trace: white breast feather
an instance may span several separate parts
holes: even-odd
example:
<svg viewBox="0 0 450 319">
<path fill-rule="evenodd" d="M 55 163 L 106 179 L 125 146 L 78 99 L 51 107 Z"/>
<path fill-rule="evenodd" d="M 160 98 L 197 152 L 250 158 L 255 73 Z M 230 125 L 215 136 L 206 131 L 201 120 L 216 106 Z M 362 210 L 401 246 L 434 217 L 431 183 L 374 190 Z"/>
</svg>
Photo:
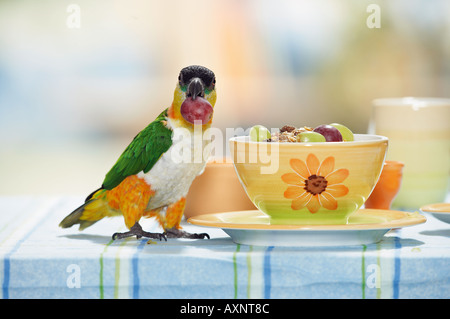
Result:
<svg viewBox="0 0 450 319">
<path fill-rule="evenodd" d="M 196 176 L 202 173 L 205 167 L 211 148 L 210 139 L 203 140 L 203 133 L 201 129 L 197 129 L 193 132 L 184 128 L 173 128 L 173 144 L 161 157 L 155 164 L 150 171 L 144 174 L 142 171 L 137 176 L 144 179 L 151 187 L 155 194 L 150 200 L 147 209 L 153 209 L 166 206 L 176 202 L 181 198 L 186 196 L 191 185 Z"/>
</svg>

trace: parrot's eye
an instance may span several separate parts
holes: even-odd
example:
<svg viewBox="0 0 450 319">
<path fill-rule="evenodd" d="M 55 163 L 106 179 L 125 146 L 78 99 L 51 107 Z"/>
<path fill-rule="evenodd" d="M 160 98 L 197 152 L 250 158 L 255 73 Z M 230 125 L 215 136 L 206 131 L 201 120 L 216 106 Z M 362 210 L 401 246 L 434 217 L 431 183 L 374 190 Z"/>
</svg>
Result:
<svg viewBox="0 0 450 319">
<path fill-rule="evenodd" d="M 216 80 L 214 77 L 213 80 L 212 80 L 210 85 L 207 87 L 211 90 L 213 90 L 215 86 Z"/>
<path fill-rule="evenodd" d="M 180 72 L 179 78 L 178 76 L 179 85 L 182 91 L 186 91 L 187 90 L 187 86 L 185 82 L 184 81 L 183 75 Z"/>
<path fill-rule="evenodd" d="M 209 94 L 210 92 L 214 90 L 216 81 L 214 77 L 213 79 L 210 83 L 205 89 L 205 94 Z"/>
</svg>

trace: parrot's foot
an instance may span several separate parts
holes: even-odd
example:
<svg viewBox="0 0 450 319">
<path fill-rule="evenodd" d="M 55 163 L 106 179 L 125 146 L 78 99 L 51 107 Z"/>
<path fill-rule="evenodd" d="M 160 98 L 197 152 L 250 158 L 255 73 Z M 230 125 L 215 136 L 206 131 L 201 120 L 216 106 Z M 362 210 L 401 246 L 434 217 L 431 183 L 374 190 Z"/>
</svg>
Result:
<svg viewBox="0 0 450 319">
<path fill-rule="evenodd" d="M 142 237 L 157 239 L 161 240 L 163 239 L 167 241 L 167 239 L 164 233 L 154 233 L 143 231 L 142 227 L 140 226 L 138 222 L 136 222 L 135 225 L 130 228 L 130 231 L 121 233 L 115 233 L 111 236 L 113 240 L 126 238 L 129 237 L 134 236 L 138 239 Z"/>
<path fill-rule="evenodd" d="M 206 233 L 194 233 L 192 234 L 176 228 L 174 227 L 175 228 L 166 229 L 165 232 L 168 238 L 179 238 L 198 239 L 203 239 L 207 238 L 210 239 L 210 236 Z"/>
</svg>

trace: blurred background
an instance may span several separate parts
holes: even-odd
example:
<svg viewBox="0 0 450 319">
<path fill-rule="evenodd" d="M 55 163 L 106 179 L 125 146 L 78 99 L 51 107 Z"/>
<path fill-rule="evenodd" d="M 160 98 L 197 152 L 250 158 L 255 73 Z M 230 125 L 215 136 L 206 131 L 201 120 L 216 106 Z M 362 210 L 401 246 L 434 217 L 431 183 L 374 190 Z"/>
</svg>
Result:
<svg viewBox="0 0 450 319">
<path fill-rule="evenodd" d="M 371 115 L 371 99 L 381 97 L 416 96 L 450 97 L 450 1 L 446 0 L 315 0 L 214 0 L 168 1 L 126 0 L 41 0 L 2 0 L 0 7 L 0 194 L 59 194 L 86 195 L 101 185 L 105 175 L 134 136 L 171 103 L 179 70 L 187 65 L 202 64 L 216 73 L 218 97 L 213 125 L 225 132 L 226 128 L 239 127 L 245 129 L 255 124 L 262 124 L 272 129 L 286 124 L 314 126 L 338 121 L 358 133 L 366 133 Z M 380 6 L 381 28 L 368 28 L 367 20 L 373 12 L 366 12 L 370 3 Z"/>
</svg>

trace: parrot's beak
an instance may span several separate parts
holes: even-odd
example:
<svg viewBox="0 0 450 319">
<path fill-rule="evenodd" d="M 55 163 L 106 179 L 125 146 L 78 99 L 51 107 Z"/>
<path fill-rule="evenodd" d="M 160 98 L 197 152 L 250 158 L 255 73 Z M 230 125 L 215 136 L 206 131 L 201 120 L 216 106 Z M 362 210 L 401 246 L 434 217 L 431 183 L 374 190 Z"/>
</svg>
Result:
<svg viewBox="0 0 450 319">
<path fill-rule="evenodd" d="M 192 78 L 188 85 L 187 91 L 186 93 L 187 97 L 191 97 L 194 101 L 198 96 L 203 97 L 204 97 L 204 87 L 203 83 L 200 78 L 195 77 L 197 78 Z"/>
</svg>

